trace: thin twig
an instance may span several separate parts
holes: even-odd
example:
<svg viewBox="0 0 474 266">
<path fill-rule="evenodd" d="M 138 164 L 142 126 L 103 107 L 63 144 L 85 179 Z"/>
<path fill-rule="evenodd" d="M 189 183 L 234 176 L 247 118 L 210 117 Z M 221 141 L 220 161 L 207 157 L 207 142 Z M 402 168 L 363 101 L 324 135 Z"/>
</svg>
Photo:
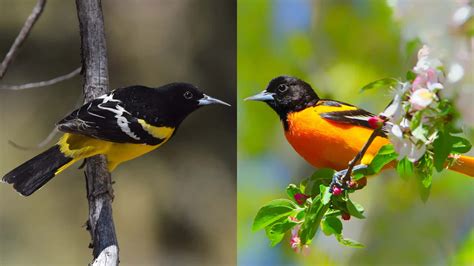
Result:
<svg viewBox="0 0 474 266">
<path fill-rule="evenodd" d="M 25 146 L 17 143 L 11 140 L 8 140 L 8 143 L 12 146 L 18 149 L 23 150 L 36 150 L 41 149 L 48 145 L 60 131 L 55 126 L 48 135 L 47 137 L 37 144 L 33 146 Z M 83 105 L 83 97 L 82 92 L 81 94 L 76 102 L 75 106 L 74 104 L 74 109 L 76 109 Z"/>
<path fill-rule="evenodd" d="M 0 90 L 23 90 L 27 89 L 38 88 L 53 85 L 72 78 L 79 74 L 83 68 L 79 67 L 69 73 L 49 80 L 36 82 L 17 85 L 0 85 Z"/>
<path fill-rule="evenodd" d="M 45 139 L 38 144 L 34 146 L 29 146 L 31 147 L 21 145 L 16 143 L 11 140 L 8 140 L 8 143 L 14 147 L 21 150 L 32 150 L 41 149 L 51 142 L 51 140 L 60 132 L 56 129 L 58 128 L 54 128 Z"/>
<path fill-rule="evenodd" d="M 21 30 L 10 49 L 4 59 L 0 66 L 0 79 L 3 78 L 10 64 L 14 59 L 19 50 L 24 42 L 28 36 L 32 28 L 36 22 L 39 18 L 44 9 L 47 0 L 38 0 L 36 4 L 31 13 L 25 22 Z"/>
<path fill-rule="evenodd" d="M 382 128 L 376 128 L 372 133 L 367 141 L 364 145 L 360 152 L 349 162 L 349 167 L 348 165 L 347 171 L 343 178 L 343 183 L 347 183 L 350 182 L 352 171 L 354 167 L 357 163 L 365 154 L 367 150 L 376 137 L 381 134 Z"/>
</svg>

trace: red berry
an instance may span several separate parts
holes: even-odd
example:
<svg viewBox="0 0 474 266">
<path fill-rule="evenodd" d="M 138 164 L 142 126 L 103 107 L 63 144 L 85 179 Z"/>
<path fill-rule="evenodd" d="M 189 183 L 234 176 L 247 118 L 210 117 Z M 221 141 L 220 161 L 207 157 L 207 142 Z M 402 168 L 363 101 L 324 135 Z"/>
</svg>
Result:
<svg viewBox="0 0 474 266">
<path fill-rule="evenodd" d="M 384 120 L 377 116 L 373 116 L 368 119 L 368 123 L 370 126 L 371 127 L 375 129 L 382 127 L 384 123 Z"/>
<path fill-rule="evenodd" d="M 307 195 L 300 193 L 296 193 L 294 196 L 295 201 L 299 204 L 302 205 L 304 204 L 309 197 Z"/>
<path fill-rule="evenodd" d="M 342 219 L 348 221 L 346 220 L 350 220 L 351 217 L 350 214 L 343 212 L 341 215 Z"/>
<path fill-rule="evenodd" d="M 332 195 L 333 194 L 334 196 L 338 196 L 341 195 L 343 191 L 342 188 L 335 186 L 333 189 Z"/>
</svg>

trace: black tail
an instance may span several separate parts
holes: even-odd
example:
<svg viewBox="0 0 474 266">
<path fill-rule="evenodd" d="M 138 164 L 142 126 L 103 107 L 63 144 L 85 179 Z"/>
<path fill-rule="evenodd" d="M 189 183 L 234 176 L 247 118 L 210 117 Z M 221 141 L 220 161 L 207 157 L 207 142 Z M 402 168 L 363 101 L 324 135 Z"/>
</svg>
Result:
<svg viewBox="0 0 474 266">
<path fill-rule="evenodd" d="M 61 152 L 59 146 L 55 145 L 46 151 L 38 155 L 14 169 L 3 177 L 2 181 L 13 185 L 14 189 L 24 196 L 29 196 L 44 185 L 55 176 L 56 171 L 62 166 L 66 164 L 72 160 L 72 158 L 64 156 Z"/>
</svg>

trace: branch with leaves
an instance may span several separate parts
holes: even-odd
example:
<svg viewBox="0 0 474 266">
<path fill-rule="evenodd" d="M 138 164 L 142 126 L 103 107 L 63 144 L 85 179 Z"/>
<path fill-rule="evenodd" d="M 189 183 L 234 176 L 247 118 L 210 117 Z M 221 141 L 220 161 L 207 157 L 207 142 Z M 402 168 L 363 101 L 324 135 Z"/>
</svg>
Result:
<svg viewBox="0 0 474 266">
<path fill-rule="evenodd" d="M 460 154 L 468 152 L 471 147 L 470 141 L 458 135 L 463 131 L 455 124 L 458 115 L 452 101 L 444 96 L 442 92 L 445 86 L 443 66 L 426 45 L 418 51 L 418 61 L 413 70 L 408 71 L 405 82 L 391 77 L 373 82 L 363 87 L 362 91 L 383 87 L 392 89 L 394 93 L 393 100 L 382 113 L 369 119 L 369 124 L 375 129 L 361 150 L 348 165 L 348 169 L 337 172 L 332 169 L 320 169 L 297 185 L 291 184 L 286 188 L 287 199 L 279 199 L 269 202 L 258 211 L 253 224 L 253 230 L 264 229 L 273 246 L 282 241 L 286 233 L 291 233 L 290 246 L 297 252 L 306 252 L 319 227 L 326 236 L 333 235 L 343 245 L 354 247 L 363 247 L 362 243 L 343 237 L 343 220 L 348 220 L 352 217 L 364 219 L 364 208 L 359 204 L 351 200 L 350 195 L 366 186 L 368 176 L 377 174 L 388 164 L 393 164 L 401 177 L 416 177 L 420 187 L 422 200 L 427 200 L 432 183 L 432 177 L 435 170 L 440 172 L 448 168 L 455 167 Z M 364 155 L 367 149 L 382 129 L 386 132 L 391 143 L 384 146 L 380 149 L 369 165 L 359 168 L 357 163 Z"/>
</svg>

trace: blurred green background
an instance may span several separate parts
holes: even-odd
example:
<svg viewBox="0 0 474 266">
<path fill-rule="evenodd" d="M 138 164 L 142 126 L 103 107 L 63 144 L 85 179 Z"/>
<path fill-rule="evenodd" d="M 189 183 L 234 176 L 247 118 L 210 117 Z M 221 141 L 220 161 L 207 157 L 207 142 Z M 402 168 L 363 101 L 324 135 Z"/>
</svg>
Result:
<svg viewBox="0 0 474 266">
<path fill-rule="evenodd" d="M 233 1 L 192 0 L 128 1 L 102 0 L 105 20 L 111 88 L 137 84 L 156 86 L 175 81 L 184 81 L 194 83 L 210 95 L 230 103 L 235 107 L 213 106 L 203 108 L 186 119 L 173 139 L 161 148 L 138 159 L 123 164 L 113 173 L 115 196 L 113 207 L 122 265 L 183 265 L 188 264 L 211 265 L 234 264 L 236 256 L 236 141 L 235 85 L 236 81 L 236 7 Z M 83 227 L 88 215 L 83 173 L 76 165 L 52 181 L 40 191 L 27 198 L 20 197 L 9 185 L 0 185 L 0 265 L 85 265 L 92 260 L 91 250 L 87 248 L 90 240 L 89 234 Z M 41 151 L 24 151 L 8 145 L 8 139 L 27 146 L 35 145 L 48 135 L 55 123 L 72 110 L 81 97 L 82 80 L 80 76 L 50 87 L 21 91 L 0 91 L 0 171 L 2 175 Z M 80 65 L 80 44 L 77 18 L 74 1 L 49 0 L 42 15 L 1 84 L 16 84 L 45 80 L 68 73 Z M 3 58 L 36 2 L 32 0 L 0 0 L 0 54 Z"/>
<path fill-rule="evenodd" d="M 390 92 L 381 90 L 359 93 L 359 89 L 369 82 L 386 77 L 401 78 L 416 62 L 416 49 L 406 50 L 406 44 L 416 36 L 427 42 L 437 39 L 423 30 L 426 24 L 445 42 L 428 43 L 433 47 L 456 52 L 470 43 L 465 37 L 452 35 L 445 31 L 449 24 L 444 24 L 455 10 L 455 1 L 372 1 L 246 0 L 238 0 L 238 68 L 238 265 L 474 265 L 474 208 L 472 203 L 474 192 L 474 180 L 455 173 L 435 174 L 431 195 L 427 204 L 420 200 L 415 182 L 402 180 L 389 170 L 381 176 L 370 179 L 367 187 L 354 195 L 354 199 L 365 207 L 367 220 L 352 219 L 344 224 L 344 235 L 366 244 L 362 250 L 340 246 L 335 239 L 319 233 L 312 245 L 310 255 L 306 257 L 292 253 L 288 238 L 272 249 L 263 231 L 251 232 L 251 226 L 254 216 L 263 204 L 273 199 L 286 197 L 285 188 L 290 183 L 298 183 L 304 177 L 310 176 L 314 169 L 295 153 L 285 139 L 282 126 L 276 114 L 265 103 L 243 102 L 244 98 L 263 90 L 271 79 L 282 74 L 297 76 L 312 84 L 321 98 L 331 98 L 355 104 L 375 113 L 379 112 L 391 101 Z M 471 47 L 470 57 L 462 57 L 466 75 L 463 81 L 451 85 L 463 101 L 471 104 L 460 104 L 461 111 L 472 118 L 473 60 Z M 473 141 L 472 120 L 464 124 L 468 137 Z M 428 11 L 435 19 L 433 23 L 426 19 Z M 446 46 L 448 40 L 461 46 Z M 404 14 L 411 15 L 405 21 Z"/>
</svg>

